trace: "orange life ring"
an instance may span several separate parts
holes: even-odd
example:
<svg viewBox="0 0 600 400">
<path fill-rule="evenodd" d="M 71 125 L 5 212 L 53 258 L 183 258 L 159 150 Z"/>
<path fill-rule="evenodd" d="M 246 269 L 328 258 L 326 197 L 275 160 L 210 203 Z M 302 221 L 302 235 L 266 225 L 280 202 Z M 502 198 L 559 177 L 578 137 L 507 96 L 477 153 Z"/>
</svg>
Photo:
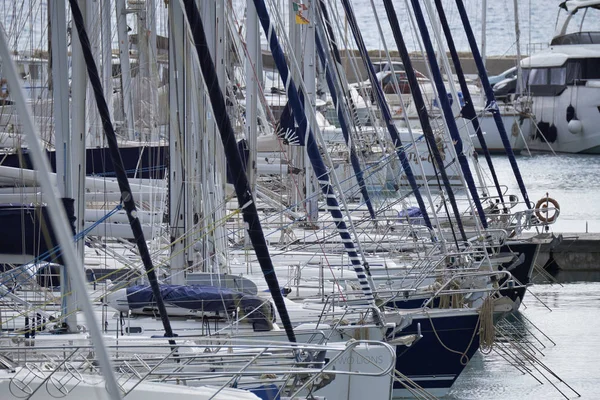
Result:
<svg viewBox="0 0 600 400">
<path fill-rule="evenodd" d="M 535 215 L 541 222 L 546 223 L 550 223 L 555 221 L 558 216 L 560 209 L 558 202 L 552 198 L 548 197 L 544 197 L 537 202 L 535 206 Z M 555 208 L 554 212 L 552 216 L 548 216 L 548 206 L 549 202 Z M 543 216 L 542 213 L 546 213 L 546 216 Z"/>
<path fill-rule="evenodd" d="M 6 90 L 1 90 L 3 88 L 1 87 L 8 84 L 8 83 L 6 79 L 2 78 L 3 79 L 0 79 L 0 99 L 5 99 L 9 97 L 9 91 L 8 86 L 6 86 Z"/>
</svg>

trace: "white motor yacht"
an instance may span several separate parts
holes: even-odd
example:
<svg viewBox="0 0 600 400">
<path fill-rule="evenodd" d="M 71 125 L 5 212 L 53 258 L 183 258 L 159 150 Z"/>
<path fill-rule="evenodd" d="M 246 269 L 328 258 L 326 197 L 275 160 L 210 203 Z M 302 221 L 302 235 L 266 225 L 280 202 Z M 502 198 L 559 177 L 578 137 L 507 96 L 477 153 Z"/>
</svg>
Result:
<svg viewBox="0 0 600 400">
<path fill-rule="evenodd" d="M 523 81 L 531 100 L 531 108 L 534 115 L 535 125 L 526 145 L 532 150 L 568 153 L 600 153 L 600 25 L 598 21 L 600 6 L 600 0 L 586 1 L 571 0 L 561 3 L 561 10 L 566 10 L 567 14 L 561 27 L 552 40 L 548 48 L 521 61 L 523 72 Z"/>
</svg>

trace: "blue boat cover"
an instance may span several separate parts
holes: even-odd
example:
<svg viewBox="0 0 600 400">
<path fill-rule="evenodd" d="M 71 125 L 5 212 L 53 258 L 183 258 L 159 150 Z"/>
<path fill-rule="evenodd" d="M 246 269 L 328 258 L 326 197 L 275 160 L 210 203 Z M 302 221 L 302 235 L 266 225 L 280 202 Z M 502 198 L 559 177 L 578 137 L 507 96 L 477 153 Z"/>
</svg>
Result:
<svg viewBox="0 0 600 400">
<path fill-rule="evenodd" d="M 421 210 L 417 207 L 409 207 L 405 210 L 398 211 L 398 215 L 401 220 L 408 218 L 409 223 L 415 225 L 423 225 L 425 224 Z"/>
<path fill-rule="evenodd" d="M 254 296 L 228 289 L 211 286 L 191 285 L 169 285 L 164 284 L 159 285 L 161 295 L 167 307 L 177 307 L 185 309 L 210 312 L 231 313 L 238 311 L 238 319 L 246 316 L 246 320 L 254 326 L 254 330 L 259 331 L 271 330 L 274 314 L 270 301 Z M 156 307 L 156 303 L 150 286 L 144 285 L 127 287 L 127 299 L 130 309 L 137 309 L 147 307 Z"/>
</svg>

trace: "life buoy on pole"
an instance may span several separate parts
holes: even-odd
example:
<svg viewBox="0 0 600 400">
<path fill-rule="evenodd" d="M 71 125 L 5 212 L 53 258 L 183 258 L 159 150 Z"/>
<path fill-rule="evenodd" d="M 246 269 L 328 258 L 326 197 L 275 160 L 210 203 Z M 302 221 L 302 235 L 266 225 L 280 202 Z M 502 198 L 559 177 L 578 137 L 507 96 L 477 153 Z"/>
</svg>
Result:
<svg viewBox="0 0 600 400">
<path fill-rule="evenodd" d="M 7 85 L 8 83 L 6 79 L 2 78 L 1 80 L 0 78 L 0 99 L 5 99 L 9 97 L 9 90 Z M 6 89 L 4 90 L 2 90 L 2 86 L 3 88 L 6 84 Z"/>
<path fill-rule="evenodd" d="M 554 199 L 549 197 L 547 193 L 546 196 L 538 201 L 535 206 L 535 215 L 541 222 L 546 223 L 550 223 L 555 221 L 558 216 L 560 209 L 558 202 Z M 549 216 L 549 211 L 548 209 L 550 204 L 553 206 L 554 210 L 553 214 Z"/>
</svg>

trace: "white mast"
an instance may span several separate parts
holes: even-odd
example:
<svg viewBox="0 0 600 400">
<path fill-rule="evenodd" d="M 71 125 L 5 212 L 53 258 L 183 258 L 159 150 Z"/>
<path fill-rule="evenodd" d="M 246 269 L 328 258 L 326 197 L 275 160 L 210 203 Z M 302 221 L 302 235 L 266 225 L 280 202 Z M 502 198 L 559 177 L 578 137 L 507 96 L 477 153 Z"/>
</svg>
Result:
<svg viewBox="0 0 600 400">
<path fill-rule="evenodd" d="M 288 0 L 289 10 L 289 40 L 291 48 L 295 53 L 296 60 L 301 60 L 302 51 L 301 40 L 301 31 L 300 26 L 296 23 L 294 5 L 298 0 Z M 294 175 L 289 175 L 289 179 L 291 203 L 296 207 L 295 211 L 299 212 L 303 212 L 301 204 L 305 200 L 301 197 L 304 192 L 304 181 L 299 179 L 294 181 Z M 296 146 L 289 146 L 289 158 L 293 165 L 298 168 L 303 169 L 305 164 L 304 150 Z M 299 82 L 300 77 L 298 72 L 294 70 L 291 70 L 291 75 L 295 82 Z M 310 172 L 305 170 L 305 176 Z"/>
<path fill-rule="evenodd" d="M 81 4 L 82 12 L 84 16 L 87 30 L 88 28 L 91 49 L 96 65 L 101 58 L 101 33 L 100 28 L 101 22 L 99 6 L 99 2 L 95 1 L 86 1 Z M 88 123 L 87 127 L 90 131 L 86 133 L 87 137 L 87 144 L 90 147 L 99 147 L 103 142 L 104 137 L 102 129 L 100 117 L 96 107 L 91 85 L 87 85 L 88 92 L 86 97 L 87 105 L 87 119 Z M 86 68 L 84 63 L 82 62 L 84 70 Z"/>
<path fill-rule="evenodd" d="M 482 20 L 481 25 L 482 23 L 481 40 L 481 55 L 484 67 L 486 64 L 486 56 L 487 42 L 486 35 L 487 13 L 487 0 L 482 0 Z"/>
<path fill-rule="evenodd" d="M 521 64 L 520 34 L 520 29 L 518 11 L 518 5 L 517 0 L 513 1 L 514 8 L 515 30 L 516 39 L 517 63 L 517 83 L 515 92 L 517 95 L 521 93 L 522 88 L 521 87 L 521 78 L 522 74 L 520 62 Z"/>
<path fill-rule="evenodd" d="M 211 272 L 212 259 L 216 252 L 214 237 L 214 232 L 215 222 L 214 215 L 216 195 L 215 168 L 214 164 L 216 159 L 215 148 L 216 134 L 218 134 L 214 120 L 210 111 L 210 100 L 208 92 L 201 83 L 202 77 L 198 75 L 202 95 L 199 99 L 203 106 L 201 110 L 202 114 L 200 118 L 204 123 L 205 129 L 197 131 L 201 141 L 203 150 L 201 158 L 201 169 L 203 178 L 201 182 L 202 188 L 201 194 L 203 235 L 202 268 L 204 272 Z M 216 60 L 216 10 L 214 1 L 202 3 L 201 9 L 203 22 L 207 28 L 206 31 L 206 37 L 209 49 L 213 60 Z M 217 71 L 219 71 L 224 67 L 218 65 L 215 61 Z"/>
<path fill-rule="evenodd" d="M 144 142 L 148 142 L 152 140 L 153 122 L 154 117 L 153 112 L 151 91 L 150 58 L 149 59 L 150 49 L 149 38 L 147 34 L 148 29 L 147 25 L 148 21 L 147 2 L 138 0 L 133 1 L 129 0 L 130 8 L 135 12 L 137 19 L 137 34 L 138 66 L 137 85 L 139 100 L 139 107 L 138 124 L 140 131 L 140 140 Z"/>
<path fill-rule="evenodd" d="M 315 35 L 316 6 L 314 1 L 310 1 L 307 18 L 310 22 L 304 26 L 305 37 L 303 56 L 303 64 L 304 82 L 306 90 L 304 107 L 315 110 L 316 100 L 316 67 L 315 58 L 316 54 Z M 307 213 L 307 221 L 313 224 L 317 222 L 318 218 L 318 195 L 320 190 L 314 173 L 312 173 L 312 169 L 309 157 L 307 152 L 305 152 L 305 169 L 306 171 L 305 178 Z M 305 135 L 305 140 L 308 140 L 308 135 Z M 316 125 L 317 121 L 310 122 Z"/>
<path fill-rule="evenodd" d="M 223 156 L 224 150 L 218 129 L 215 129 L 214 141 L 215 157 L 214 167 L 215 197 L 217 199 L 217 205 L 214 209 L 214 218 L 216 223 L 214 231 L 215 251 L 215 256 L 213 259 L 213 272 L 221 272 L 221 263 L 227 272 L 228 268 L 229 257 L 225 254 L 228 248 L 227 239 L 227 233 L 223 223 L 224 218 L 226 214 L 226 207 L 224 202 L 226 186 L 226 160 Z M 216 31 L 217 35 L 216 42 L 216 55 L 215 60 L 217 67 L 217 74 L 222 93 L 226 93 L 227 79 L 226 69 L 229 65 L 228 61 L 229 47 L 226 43 L 226 28 L 227 24 L 225 0 L 216 0 Z M 232 91 L 231 96 L 235 96 Z"/>
<path fill-rule="evenodd" d="M 125 0 L 115 0 L 117 23 L 117 29 L 119 49 L 119 53 L 121 76 L 121 93 L 123 104 L 124 119 L 126 124 L 127 137 L 130 141 L 135 139 L 133 102 L 131 91 L 131 76 L 129 50 L 129 39 L 127 29 L 127 16 L 128 12 L 125 4 Z"/>
<path fill-rule="evenodd" d="M 187 188 L 184 181 L 186 153 L 187 143 L 185 142 L 187 126 L 185 119 L 186 101 L 185 91 L 187 72 L 187 66 L 184 47 L 184 37 L 185 21 L 180 1 L 170 1 L 169 6 L 169 137 L 169 211 L 171 243 L 171 284 L 185 284 L 185 278 L 183 272 L 187 265 L 187 240 L 182 239 L 186 232 L 187 221 L 186 214 L 187 209 L 185 192 Z"/>
<path fill-rule="evenodd" d="M 52 53 L 53 66 L 52 70 L 53 88 L 53 107 L 55 127 L 55 140 L 57 179 L 58 190 L 63 198 L 74 198 L 72 168 L 70 124 L 69 117 L 69 95 L 66 18 L 66 7 L 65 0 L 57 0 L 49 3 L 49 11 L 51 15 Z M 61 268 L 62 314 L 66 323 L 70 330 L 75 331 L 77 324 L 75 312 L 77 308 L 77 295 L 71 288 L 69 273 L 66 268 Z M 82 214 L 76 216 L 78 222 Z"/>
<path fill-rule="evenodd" d="M 257 159 L 256 155 L 257 149 L 258 123 L 257 125 L 258 109 L 258 87 L 259 83 L 258 79 L 262 78 L 262 70 L 258 61 L 262 56 L 261 52 L 259 22 L 258 17 L 254 3 L 249 0 L 246 7 L 246 43 L 247 47 L 246 68 L 246 133 L 248 144 L 249 152 L 247 173 L 252 193 L 256 193 L 257 169 Z M 245 248 L 251 248 L 249 233 L 245 229 Z"/>
<path fill-rule="evenodd" d="M 487 12 L 487 0 L 482 0 L 482 27 L 481 36 L 482 34 L 481 41 L 481 56 L 484 68 L 486 67 L 486 51 L 487 45 L 486 34 Z M 486 101 L 482 89 L 482 93 L 480 97 L 481 101 L 481 105 L 484 106 Z"/>
<path fill-rule="evenodd" d="M 248 177 L 250 184 L 252 193 L 256 193 L 256 163 L 257 135 L 258 85 L 257 76 L 259 72 L 257 60 L 261 55 L 261 50 L 259 36 L 259 22 L 255 7 L 253 2 L 247 2 L 246 15 L 246 41 L 248 53 L 246 61 L 246 134 L 248 141 L 249 150 L 248 171 Z"/>
<path fill-rule="evenodd" d="M 113 108 L 113 95 L 112 72 L 112 35 L 111 4 L 111 0 L 103 0 L 101 6 L 102 20 L 101 18 L 102 36 L 102 47 L 103 87 L 106 100 L 111 117 L 114 115 Z"/>
<path fill-rule="evenodd" d="M 87 81 L 88 83 L 87 71 L 80 42 L 76 38 L 76 34 L 72 32 L 71 42 L 72 64 L 71 99 L 71 138 L 72 160 L 71 169 L 73 186 L 73 197 L 75 201 L 76 232 L 80 232 L 84 230 L 85 196 L 86 160 L 87 128 L 89 125 L 86 118 L 86 104 L 88 103 L 87 92 Z M 80 260 L 83 261 L 85 245 L 83 240 L 77 244 Z M 87 7 L 86 1 L 80 0 L 78 2 L 83 15 L 85 16 Z M 71 31 L 75 32 L 75 28 Z"/>
<path fill-rule="evenodd" d="M 159 138 L 158 125 L 158 117 L 157 112 L 158 108 L 158 59 L 156 13 L 156 7 L 155 0 L 147 0 L 146 13 L 145 35 L 148 39 L 148 87 L 150 123 L 150 139 L 153 143 L 157 143 Z"/>
</svg>

